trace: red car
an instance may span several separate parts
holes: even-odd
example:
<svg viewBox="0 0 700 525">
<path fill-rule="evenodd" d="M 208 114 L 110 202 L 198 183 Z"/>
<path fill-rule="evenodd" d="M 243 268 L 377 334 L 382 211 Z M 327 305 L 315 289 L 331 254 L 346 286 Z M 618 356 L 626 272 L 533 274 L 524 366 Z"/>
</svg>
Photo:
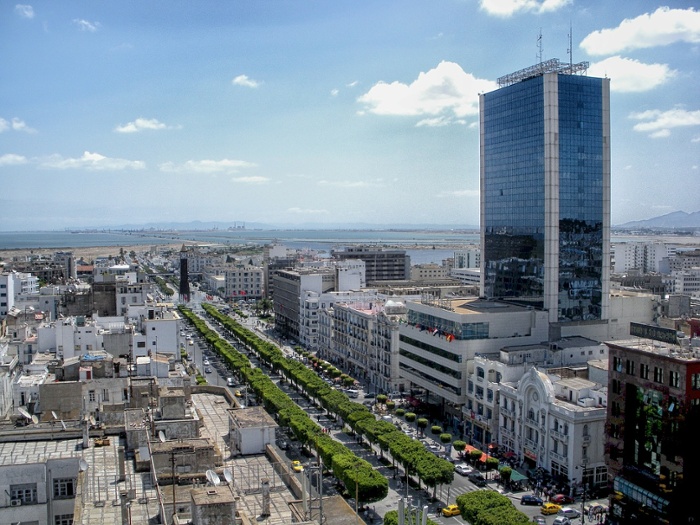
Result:
<svg viewBox="0 0 700 525">
<path fill-rule="evenodd" d="M 557 494 L 550 497 L 549 501 L 556 504 L 561 505 L 574 502 L 574 499 L 567 495 L 563 494 Z"/>
</svg>

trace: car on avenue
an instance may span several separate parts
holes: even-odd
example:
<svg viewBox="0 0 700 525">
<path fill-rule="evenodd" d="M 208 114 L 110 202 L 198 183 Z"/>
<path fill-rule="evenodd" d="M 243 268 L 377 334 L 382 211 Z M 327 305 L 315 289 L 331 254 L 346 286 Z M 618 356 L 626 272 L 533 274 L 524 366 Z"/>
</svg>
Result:
<svg viewBox="0 0 700 525">
<path fill-rule="evenodd" d="M 304 467 L 299 460 L 295 460 L 291 462 L 291 466 L 295 473 L 296 472 L 302 472 L 304 471 Z"/>
<path fill-rule="evenodd" d="M 545 502 L 542 506 L 540 510 L 541 514 L 546 515 L 550 515 L 557 514 L 561 508 L 562 507 L 554 503 L 549 502 Z"/>
<path fill-rule="evenodd" d="M 540 516 L 534 516 L 532 520 L 533 524 L 536 525 L 546 525 L 546 520 L 544 517 Z"/>
<path fill-rule="evenodd" d="M 570 519 L 576 519 L 580 517 L 580 513 L 577 509 L 570 507 L 562 507 L 558 512 L 558 516 L 564 516 Z"/>
<path fill-rule="evenodd" d="M 207 366 L 204 371 L 208 374 L 211 373 L 211 368 Z"/>
<path fill-rule="evenodd" d="M 565 516 L 557 516 L 552 523 L 552 525 L 571 525 L 571 522 L 569 518 Z"/>
<path fill-rule="evenodd" d="M 463 476 L 466 476 L 473 472 L 473 468 L 472 468 L 468 465 L 464 463 L 460 463 L 460 464 L 455 465 L 454 470 L 457 473 Z"/>
<path fill-rule="evenodd" d="M 551 502 L 559 505 L 563 505 L 569 503 L 573 503 L 573 498 L 565 494 L 556 494 L 550 497 L 549 500 Z"/>
<path fill-rule="evenodd" d="M 486 480 L 481 473 L 474 471 L 468 475 L 468 479 L 475 485 L 478 487 L 484 487 L 488 484 Z"/>
<path fill-rule="evenodd" d="M 452 504 L 445 507 L 442 510 L 442 512 L 443 516 L 447 517 L 460 515 L 461 513 L 457 504 Z"/>
<path fill-rule="evenodd" d="M 522 496 L 520 501 L 521 505 L 533 505 L 540 506 L 543 504 L 543 500 L 540 498 L 531 494 L 526 494 Z"/>
</svg>

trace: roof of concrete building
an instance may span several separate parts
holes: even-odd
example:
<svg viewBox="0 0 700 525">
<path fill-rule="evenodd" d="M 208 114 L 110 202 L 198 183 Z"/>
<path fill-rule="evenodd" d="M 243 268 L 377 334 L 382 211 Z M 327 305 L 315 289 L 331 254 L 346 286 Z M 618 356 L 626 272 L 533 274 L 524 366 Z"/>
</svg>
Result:
<svg viewBox="0 0 700 525">
<path fill-rule="evenodd" d="M 692 362 L 693 361 L 700 361 L 700 348 L 684 348 L 681 346 L 650 339 L 638 338 L 633 339 L 609 341 L 604 344 L 636 350 L 660 356 Z"/>
<path fill-rule="evenodd" d="M 243 409 L 229 409 L 228 412 L 232 420 L 233 420 L 242 428 L 269 427 L 276 427 L 278 426 L 274 420 L 263 407 L 256 406 Z"/>
</svg>

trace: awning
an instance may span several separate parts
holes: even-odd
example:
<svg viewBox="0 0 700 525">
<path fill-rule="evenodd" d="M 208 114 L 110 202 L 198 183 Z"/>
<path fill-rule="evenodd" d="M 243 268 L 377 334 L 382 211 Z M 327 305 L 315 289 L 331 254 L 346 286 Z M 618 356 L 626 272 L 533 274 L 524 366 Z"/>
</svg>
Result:
<svg viewBox="0 0 700 525">
<path fill-rule="evenodd" d="M 526 476 L 522 474 L 518 471 L 514 469 L 511 472 L 510 480 L 514 482 L 520 482 L 518 481 L 528 480 L 527 476 Z"/>
<path fill-rule="evenodd" d="M 504 459 L 505 458 L 508 459 L 516 455 L 515 454 L 513 451 L 509 451 L 503 454 Z"/>
</svg>

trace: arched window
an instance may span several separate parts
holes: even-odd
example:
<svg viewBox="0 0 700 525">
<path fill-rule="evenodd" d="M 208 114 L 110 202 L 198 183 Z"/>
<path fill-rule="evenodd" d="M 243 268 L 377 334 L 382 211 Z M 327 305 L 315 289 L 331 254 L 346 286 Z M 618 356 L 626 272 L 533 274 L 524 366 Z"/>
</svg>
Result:
<svg viewBox="0 0 700 525">
<path fill-rule="evenodd" d="M 583 436 L 589 436 L 589 431 L 588 424 L 584 424 L 583 427 Z"/>
<path fill-rule="evenodd" d="M 528 411 L 528 420 L 533 421 L 535 421 L 534 411 L 531 407 Z"/>
<path fill-rule="evenodd" d="M 484 369 L 481 367 L 477 367 L 477 377 L 480 378 L 484 378 Z"/>
</svg>

